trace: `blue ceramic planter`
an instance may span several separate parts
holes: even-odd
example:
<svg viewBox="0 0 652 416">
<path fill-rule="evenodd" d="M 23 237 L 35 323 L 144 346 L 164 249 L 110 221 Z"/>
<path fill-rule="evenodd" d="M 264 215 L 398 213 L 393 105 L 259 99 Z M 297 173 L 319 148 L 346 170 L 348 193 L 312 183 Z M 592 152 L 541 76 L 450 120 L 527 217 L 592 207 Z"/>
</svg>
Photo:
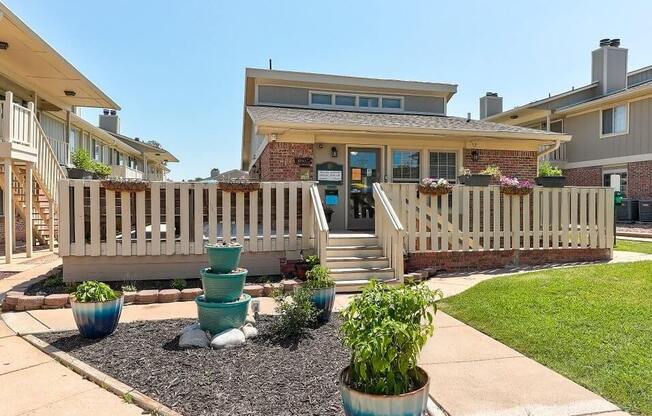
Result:
<svg viewBox="0 0 652 416">
<path fill-rule="evenodd" d="M 420 379 L 423 383 L 422 387 L 414 391 L 400 395 L 375 395 L 361 392 L 351 389 L 348 385 L 348 373 L 349 367 L 346 367 L 340 374 L 339 384 L 345 416 L 422 416 L 426 410 L 429 388 L 429 378 L 426 372 L 417 366 L 417 370 Z"/>
<path fill-rule="evenodd" d="M 237 301 L 220 303 L 214 302 L 207 302 L 203 294 L 195 299 L 198 309 L 198 318 L 202 329 L 207 330 L 212 334 L 217 334 L 227 329 L 238 328 L 244 325 L 251 297 L 249 294 L 243 294 Z"/>
<path fill-rule="evenodd" d="M 318 319 L 321 322 L 326 322 L 330 320 L 331 314 L 333 309 L 335 298 L 335 287 L 330 288 L 319 289 L 314 291 L 311 296 L 311 300 L 314 305 L 320 312 Z"/>
<path fill-rule="evenodd" d="M 240 260 L 242 246 L 207 245 L 206 248 L 210 267 L 213 273 L 228 273 L 237 268 Z"/>
<path fill-rule="evenodd" d="M 240 269 L 240 271 L 229 273 L 216 273 L 208 267 L 200 271 L 205 298 L 207 302 L 232 302 L 238 300 L 242 294 L 248 270 L 244 269 Z"/>
<path fill-rule="evenodd" d="M 87 338 L 100 338 L 109 335 L 115 331 L 120 317 L 125 297 L 121 296 L 119 298 L 111 301 L 103 302 L 86 302 L 82 303 L 74 300 L 71 303 L 72 310 L 75 321 L 81 335 Z"/>
</svg>

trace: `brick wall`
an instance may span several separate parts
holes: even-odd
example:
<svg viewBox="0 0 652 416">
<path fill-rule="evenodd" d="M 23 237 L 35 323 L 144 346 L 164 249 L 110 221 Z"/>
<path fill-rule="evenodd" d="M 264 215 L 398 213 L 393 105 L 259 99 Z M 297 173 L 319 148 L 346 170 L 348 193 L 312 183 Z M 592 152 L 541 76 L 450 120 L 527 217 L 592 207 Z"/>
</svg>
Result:
<svg viewBox="0 0 652 416">
<path fill-rule="evenodd" d="M 643 161 L 641 162 L 635 162 L 629 163 L 627 168 L 628 172 L 628 192 L 628 197 L 634 199 L 650 199 L 652 196 L 652 161 Z"/>
<path fill-rule="evenodd" d="M 304 180 L 312 180 L 314 175 L 314 166 L 308 167 L 301 167 L 295 162 L 295 158 L 314 158 L 312 144 L 298 143 L 272 142 L 266 146 L 255 165 L 250 171 L 250 178 L 265 181 L 302 181 L 301 174 L 307 172 L 310 178 Z"/>
<path fill-rule="evenodd" d="M 24 245 L 25 241 L 25 222 L 23 218 L 16 215 L 16 241 L 18 246 Z M 4 216 L 0 216 L 0 250 L 4 251 L 4 220 L 5 220 Z"/>
<path fill-rule="evenodd" d="M 593 261 L 611 259 L 611 249 L 548 249 L 546 250 L 507 250 L 480 252 L 467 251 L 435 252 L 411 253 L 406 260 L 404 269 L 408 272 L 430 267 L 446 271 L 459 271 L 484 270 L 500 268 L 510 265 L 530 265 Z"/>
<path fill-rule="evenodd" d="M 566 169 L 563 171 L 566 178 L 566 185 L 573 186 L 602 186 L 602 169 L 599 167 L 589 167 Z"/>
<path fill-rule="evenodd" d="M 533 180 L 537 174 L 537 151 L 489 150 L 485 149 L 464 149 L 464 167 L 471 170 L 473 174 L 483 170 L 489 165 L 495 165 L 499 167 L 503 175 L 507 176 L 516 177 L 520 179 L 528 179 Z M 479 154 L 478 161 L 473 161 L 471 153 L 476 150 Z"/>
</svg>

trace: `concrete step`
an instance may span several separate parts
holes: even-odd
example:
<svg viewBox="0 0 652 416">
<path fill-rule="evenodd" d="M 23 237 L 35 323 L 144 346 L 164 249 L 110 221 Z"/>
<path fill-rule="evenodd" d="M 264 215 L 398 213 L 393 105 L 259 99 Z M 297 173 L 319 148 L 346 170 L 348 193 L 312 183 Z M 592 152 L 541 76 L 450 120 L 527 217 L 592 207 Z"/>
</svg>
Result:
<svg viewBox="0 0 652 416">
<path fill-rule="evenodd" d="M 348 257 L 355 256 L 362 257 L 383 256 L 383 250 L 381 246 L 377 245 L 365 246 L 367 245 L 350 245 L 346 246 L 327 246 L 327 258 L 334 257 Z"/>
<path fill-rule="evenodd" d="M 369 284 L 370 280 L 368 279 L 357 279 L 359 280 L 336 281 L 336 293 L 345 293 L 360 292 L 363 288 Z M 396 279 L 392 278 L 390 279 L 380 279 L 385 283 L 389 285 L 395 285 L 401 283 Z"/>
<path fill-rule="evenodd" d="M 327 263 L 329 268 L 349 268 L 353 267 L 368 268 L 373 267 L 380 268 L 389 267 L 389 261 L 387 257 L 381 256 L 342 256 L 340 257 L 327 257 Z"/>
<path fill-rule="evenodd" d="M 330 270 L 333 280 L 337 281 L 370 279 L 373 278 L 384 280 L 394 278 L 394 269 L 387 267 L 350 267 L 348 268 L 331 268 Z"/>
<path fill-rule="evenodd" d="M 373 234 L 355 233 L 357 234 L 341 233 L 343 234 L 334 233 L 330 233 L 329 236 L 329 246 L 364 246 L 377 245 L 378 243 L 377 237 Z"/>
</svg>

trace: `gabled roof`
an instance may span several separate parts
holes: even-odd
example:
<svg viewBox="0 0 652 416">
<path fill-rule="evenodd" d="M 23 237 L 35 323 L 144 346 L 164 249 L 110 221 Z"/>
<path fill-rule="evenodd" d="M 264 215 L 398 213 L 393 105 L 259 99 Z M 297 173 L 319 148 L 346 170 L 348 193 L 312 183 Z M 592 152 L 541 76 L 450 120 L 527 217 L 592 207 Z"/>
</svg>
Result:
<svg viewBox="0 0 652 416">
<path fill-rule="evenodd" d="M 109 134 L 126 144 L 136 149 L 140 152 L 148 156 L 149 159 L 154 159 L 169 162 L 180 162 L 173 154 L 161 147 L 157 147 L 142 141 L 117 133 L 104 130 Z"/>
<path fill-rule="evenodd" d="M 45 41 L 40 37 L 0 1 L 0 40 L 9 43 L 7 50 L 0 50 L 0 73 L 25 88 L 36 91 L 38 95 L 55 105 L 68 109 L 72 106 L 120 109 L 120 107 L 99 88 L 95 85 Z M 74 91 L 74 96 L 66 95 L 64 91 Z"/>
<path fill-rule="evenodd" d="M 568 141 L 572 136 L 522 127 L 448 116 L 359 112 L 261 106 L 248 106 L 247 111 L 256 126 L 279 127 L 306 129 L 354 130 L 394 133 L 441 134 L 453 136 L 476 136 L 550 141 L 555 140 Z"/>
</svg>

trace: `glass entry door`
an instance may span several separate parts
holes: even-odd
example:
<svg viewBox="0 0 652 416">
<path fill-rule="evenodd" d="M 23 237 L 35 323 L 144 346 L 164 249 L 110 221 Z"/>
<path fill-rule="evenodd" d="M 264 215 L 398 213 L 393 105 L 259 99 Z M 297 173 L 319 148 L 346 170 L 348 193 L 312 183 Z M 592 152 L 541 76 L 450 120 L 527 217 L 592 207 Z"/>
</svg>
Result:
<svg viewBox="0 0 652 416">
<path fill-rule="evenodd" d="M 373 190 L 372 186 L 374 182 L 379 182 L 379 177 L 380 153 L 379 149 L 359 148 L 350 148 L 348 154 L 348 228 L 354 230 L 372 230 L 374 227 L 374 209 Z"/>
</svg>

